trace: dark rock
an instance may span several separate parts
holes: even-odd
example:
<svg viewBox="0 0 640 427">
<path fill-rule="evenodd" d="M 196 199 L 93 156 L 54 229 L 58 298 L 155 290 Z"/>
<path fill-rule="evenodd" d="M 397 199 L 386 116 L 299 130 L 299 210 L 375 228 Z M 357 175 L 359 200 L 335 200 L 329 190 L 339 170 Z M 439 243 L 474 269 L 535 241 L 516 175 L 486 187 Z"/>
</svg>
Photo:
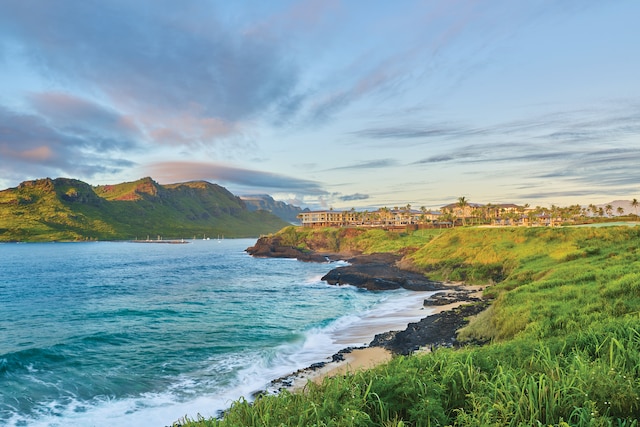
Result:
<svg viewBox="0 0 640 427">
<path fill-rule="evenodd" d="M 385 254 L 376 254 L 369 256 L 361 256 L 354 258 L 357 263 L 347 266 L 337 267 L 321 278 L 331 285 L 350 285 L 370 290 L 390 290 L 402 288 L 417 291 L 430 291 L 444 289 L 442 283 L 429 280 L 421 274 L 399 269 L 394 263 L 397 257 L 390 257 Z M 348 260 L 350 263 L 353 259 Z"/>
<path fill-rule="evenodd" d="M 329 260 L 328 256 L 310 251 L 303 251 L 302 249 L 292 246 L 282 244 L 280 237 L 261 237 L 254 246 L 247 248 L 246 252 L 255 257 L 282 258 L 294 258 L 302 261 L 315 262 L 328 262 Z"/>
<path fill-rule="evenodd" d="M 370 346 L 373 347 L 382 347 L 387 348 L 387 346 L 395 337 L 395 335 L 400 331 L 390 331 L 375 335 L 374 339 L 371 341 Z"/>
<path fill-rule="evenodd" d="M 489 306 L 487 300 L 483 302 L 465 305 L 427 317 L 415 323 L 410 323 L 404 331 L 376 335 L 370 346 L 377 346 L 385 348 L 396 354 L 407 355 L 422 347 L 450 347 L 459 345 L 456 339 L 456 331 L 468 323 L 468 317 L 479 313 Z"/>
<path fill-rule="evenodd" d="M 332 356 L 332 362 L 340 362 L 345 360 L 344 356 L 345 355 L 341 353 L 337 353 Z"/>
<path fill-rule="evenodd" d="M 455 289 L 451 292 L 440 292 L 435 294 L 424 300 L 424 306 L 442 306 L 461 301 L 466 302 L 477 302 L 481 301 L 481 299 L 474 297 L 469 296 L 474 292 L 466 289 Z"/>
</svg>

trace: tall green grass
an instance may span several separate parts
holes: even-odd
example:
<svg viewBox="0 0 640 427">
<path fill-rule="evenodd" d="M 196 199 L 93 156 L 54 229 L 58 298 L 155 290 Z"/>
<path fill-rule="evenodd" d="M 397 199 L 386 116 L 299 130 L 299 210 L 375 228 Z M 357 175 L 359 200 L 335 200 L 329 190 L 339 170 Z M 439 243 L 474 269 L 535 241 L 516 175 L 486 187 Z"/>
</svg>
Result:
<svg viewBox="0 0 640 427">
<path fill-rule="evenodd" d="M 605 228 L 522 229 L 473 229 L 435 230 L 427 235 L 392 235 L 377 231 L 362 231 L 348 236 L 332 231 L 335 248 L 354 247 L 371 252 L 388 250 L 405 254 L 404 263 L 433 277 L 491 284 L 485 293 L 494 299 L 490 308 L 475 318 L 459 335 L 459 339 L 487 341 L 487 345 L 456 350 L 439 349 L 432 353 L 396 358 L 386 365 L 342 377 L 327 379 L 320 385 L 309 383 L 304 392 L 262 396 L 252 403 L 241 401 L 234 404 L 222 420 L 200 420 L 188 424 L 200 426 L 274 426 L 305 425 L 330 426 L 637 426 L 640 418 L 640 229 L 624 227 Z M 318 238 L 318 233 L 306 230 L 303 242 Z M 287 230 L 292 240 L 301 239 L 298 229 Z"/>
<path fill-rule="evenodd" d="M 637 426 L 640 415 L 640 335 L 637 322 L 626 320 L 611 322 L 571 336 L 564 341 L 554 340 L 549 342 L 520 340 L 477 348 L 458 350 L 440 349 L 430 354 L 396 358 L 386 365 L 344 376 L 326 379 L 320 385 L 309 382 L 303 392 L 261 396 L 253 403 L 242 400 L 235 403 L 221 420 L 210 419 L 190 422 L 190 426 L 328 426 L 530 426 L 534 425 L 581 426 Z"/>
</svg>

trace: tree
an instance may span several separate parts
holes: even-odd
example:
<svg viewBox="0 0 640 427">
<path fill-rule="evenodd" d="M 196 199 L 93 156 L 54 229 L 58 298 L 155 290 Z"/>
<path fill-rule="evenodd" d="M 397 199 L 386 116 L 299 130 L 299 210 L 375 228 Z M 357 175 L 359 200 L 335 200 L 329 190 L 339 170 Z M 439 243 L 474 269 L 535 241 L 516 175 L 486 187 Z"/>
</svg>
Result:
<svg viewBox="0 0 640 427">
<path fill-rule="evenodd" d="M 635 215 L 638 216 L 637 210 L 639 202 L 638 201 L 635 197 L 631 202 L 631 206 L 633 207 L 635 211 Z"/>
<path fill-rule="evenodd" d="M 495 217 L 494 207 L 492 203 L 489 203 L 485 205 L 484 213 L 485 217 L 485 221 L 487 221 L 488 219 L 489 224 L 493 225 Z"/>
<path fill-rule="evenodd" d="M 466 225 L 466 216 L 465 209 L 468 205 L 468 202 L 465 196 L 463 196 L 458 198 L 457 206 L 460 208 L 462 217 L 463 225 Z"/>
<path fill-rule="evenodd" d="M 619 216 L 622 216 L 624 213 L 624 208 L 623 208 L 619 206 L 616 210 Z"/>
<path fill-rule="evenodd" d="M 403 214 L 403 216 L 407 224 L 411 224 L 413 222 L 411 216 L 411 204 L 407 204 L 406 206 L 402 208 Z"/>
<path fill-rule="evenodd" d="M 605 211 L 608 217 L 612 216 L 613 208 L 611 204 L 607 204 L 605 207 Z"/>
</svg>

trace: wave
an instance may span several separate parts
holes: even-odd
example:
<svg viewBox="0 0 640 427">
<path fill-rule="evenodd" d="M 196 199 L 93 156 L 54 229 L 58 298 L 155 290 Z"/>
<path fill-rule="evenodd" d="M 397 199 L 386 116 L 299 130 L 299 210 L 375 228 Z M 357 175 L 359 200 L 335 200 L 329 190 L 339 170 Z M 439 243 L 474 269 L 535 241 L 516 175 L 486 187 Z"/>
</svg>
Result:
<svg viewBox="0 0 640 427">
<path fill-rule="evenodd" d="M 3 411 L 7 414 L 3 421 L 7 426 L 81 426 L 109 427 L 117 424 L 143 426 L 165 426 L 185 416 L 193 418 L 199 415 L 206 417 L 218 416 L 236 400 L 242 397 L 249 399 L 258 391 L 266 390 L 272 380 L 282 377 L 317 362 L 329 361 L 331 356 L 345 347 L 366 345 L 377 333 L 405 328 L 407 324 L 429 315 L 429 310 L 421 310 L 422 302 L 430 293 L 409 292 L 400 290 L 385 293 L 375 306 L 315 326 L 290 337 L 289 341 L 276 347 L 248 352 L 216 355 L 211 357 L 202 369 L 181 374 L 161 392 L 116 397 L 103 395 L 87 399 L 82 398 L 82 393 L 75 394 L 69 391 L 43 402 L 27 411 L 16 402 L 5 401 Z M 18 367 L 22 370 L 33 369 L 33 364 L 20 364 L 12 357 L 5 355 L 0 361 L 0 369 L 10 371 Z M 17 358 L 56 357 L 50 350 L 24 350 Z M 343 292 L 359 292 L 359 290 L 342 288 Z M 101 335 L 90 339 L 105 339 Z"/>
</svg>

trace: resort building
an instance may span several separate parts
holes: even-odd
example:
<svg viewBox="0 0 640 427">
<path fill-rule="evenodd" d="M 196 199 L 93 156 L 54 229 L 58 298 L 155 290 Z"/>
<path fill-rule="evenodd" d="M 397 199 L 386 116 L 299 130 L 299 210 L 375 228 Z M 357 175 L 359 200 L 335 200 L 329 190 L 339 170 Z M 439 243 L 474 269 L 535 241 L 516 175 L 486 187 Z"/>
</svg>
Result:
<svg viewBox="0 0 640 427">
<path fill-rule="evenodd" d="M 375 211 L 357 211 L 353 209 L 346 211 L 328 210 L 303 212 L 298 215 L 303 227 L 371 227 L 401 230 L 412 228 L 439 227 L 450 227 L 458 225 L 530 226 L 554 226 L 568 222 L 574 222 L 579 215 L 575 209 L 571 211 L 564 210 L 554 207 L 550 209 L 538 207 L 534 209 L 526 205 L 522 206 L 514 204 L 481 204 L 468 202 L 463 205 L 459 203 L 454 203 L 444 206 L 438 211 L 424 209 L 419 210 L 411 209 L 410 205 L 400 208 L 381 208 Z"/>
<path fill-rule="evenodd" d="M 301 220 L 303 226 L 326 227 L 340 227 L 348 225 L 346 212 L 340 211 L 326 210 L 328 211 L 315 211 L 301 212 L 298 216 Z"/>
<path fill-rule="evenodd" d="M 355 211 L 355 209 L 347 211 L 337 211 L 333 210 L 323 211 L 309 211 L 300 213 L 298 217 L 301 221 L 302 225 L 308 227 L 353 227 L 357 226 L 362 227 L 378 227 L 382 228 L 405 227 L 409 225 L 426 224 L 438 221 L 441 216 L 441 212 L 422 210 L 413 210 L 409 208 L 397 209 L 382 208 L 375 211 Z"/>
</svg>

